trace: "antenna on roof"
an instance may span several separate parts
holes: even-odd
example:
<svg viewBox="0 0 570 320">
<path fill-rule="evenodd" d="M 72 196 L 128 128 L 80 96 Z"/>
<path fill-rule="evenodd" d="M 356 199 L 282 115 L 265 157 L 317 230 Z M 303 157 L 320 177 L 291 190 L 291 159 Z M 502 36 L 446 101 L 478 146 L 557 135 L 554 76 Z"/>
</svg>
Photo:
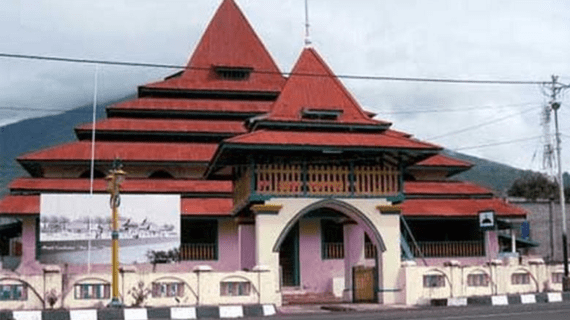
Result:
<svg viewBox="0 0 570 320">
<path fill-rule="evenodd" d="M 309 31 L 310 24 L 309 23 L 309 17 L 308 4 L 308 0 L 305 0 L 305 41 L 304 39 L 305 46 L 310 46 L 311 44 L 310 36 Z"/>
</svg>

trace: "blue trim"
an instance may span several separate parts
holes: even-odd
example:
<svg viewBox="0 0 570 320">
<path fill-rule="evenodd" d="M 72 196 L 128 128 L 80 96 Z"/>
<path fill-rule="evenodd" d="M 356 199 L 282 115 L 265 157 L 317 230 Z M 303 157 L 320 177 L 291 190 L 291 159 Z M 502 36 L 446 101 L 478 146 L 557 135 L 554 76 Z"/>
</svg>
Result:
<svg viewBox="0 0 570 320">
<path fill-rule="evenodd" d="M 404 201 L 405 200 L 405 196 L 404 193 L 400 192 L 395 196 L 389 196 L 385 198 L 393 204 L 398 204 Z"/>
</svg>

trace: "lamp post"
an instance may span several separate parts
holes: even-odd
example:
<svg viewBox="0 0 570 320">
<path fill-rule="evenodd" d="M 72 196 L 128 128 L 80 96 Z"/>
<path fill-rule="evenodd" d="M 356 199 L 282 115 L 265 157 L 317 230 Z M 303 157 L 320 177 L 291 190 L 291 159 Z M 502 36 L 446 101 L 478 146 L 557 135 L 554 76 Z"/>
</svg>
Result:
<svg viewBox="0 0 570 320">
<path fill-rule="evenodd" d="M 112 299 L 109 306 L 118 308 L 123 307 L 123 305 L 119 298 L 119 286 L 118 282 L 119 274 L 119 229 L 118 208 L 120 204 L 120 185 L 124 180 L 126 173 L 122 169 L 122 163 L 117 157 L 113 162 L 113 166 L 106 178 L 108 181 L 107 190 L 110 194 L 110 206 L 112 210 L 111 222 L 112 226 L 112 295 Z"/>
</svg>

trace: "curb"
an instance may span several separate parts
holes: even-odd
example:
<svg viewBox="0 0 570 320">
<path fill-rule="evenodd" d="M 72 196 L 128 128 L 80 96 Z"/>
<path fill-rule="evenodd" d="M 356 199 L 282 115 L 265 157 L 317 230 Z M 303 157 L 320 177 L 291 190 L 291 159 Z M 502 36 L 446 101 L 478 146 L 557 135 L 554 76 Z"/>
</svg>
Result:
<svg viewBox="0 0 570 320">
<path fill-rule="evenodd" d="M 570 292 L 547 292 L 543 293 L 535 293 L 527 294 L 507 295 L 485 296 L 462 297 L 454 298 L 432 299 L 430 301 L 430 306 L 461 306 L 484 305 L 498 306 L 513 305 L 527 304 L 546 303 L 550 303 L 566 301 L 570 301 Z"/>
<path fill-rule="evenodd" d="M 184 307 L 142 308 L 92 309 L 70 310 L 51 310 L 29 311 L 0 311 L 0 320 L 109 320 L 138 320 L 165 319 L 180 320 L 210 318 L 235 318 L 250 317 L 271 316 L 277 314 L 274 304 L 267 304 L 265 305 L 238 305 L 216 306 Z"/>
</svg>

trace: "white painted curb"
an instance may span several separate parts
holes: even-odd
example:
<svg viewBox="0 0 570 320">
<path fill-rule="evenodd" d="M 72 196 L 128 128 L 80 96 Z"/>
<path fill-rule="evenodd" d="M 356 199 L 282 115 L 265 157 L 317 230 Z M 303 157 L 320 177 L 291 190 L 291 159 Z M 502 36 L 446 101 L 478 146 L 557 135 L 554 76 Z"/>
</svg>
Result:
<svg viewBox="0 0 570 320">
<path fill-rule="evenodd" d="M 536 295 L 532 294 L 524 294 L 520 296 L 522 305 L 523 304 L 532 304 L 536 303 Z"/>
<path fill-rule="evenodd" d="M 492 305 L 496 306 L 501 305 L 508 305 L 508 299 L 506 295 L 501 295 L 503 296 L 493 296 L 491 297 Z"/>
<path fill-rule="evenodd" d="M 219 308 L 219 312 L 220 318 L 240 318 L 244 316 L 243 311 L 243 307 L 241 306 L 220 306 Z"/>
</svg>

